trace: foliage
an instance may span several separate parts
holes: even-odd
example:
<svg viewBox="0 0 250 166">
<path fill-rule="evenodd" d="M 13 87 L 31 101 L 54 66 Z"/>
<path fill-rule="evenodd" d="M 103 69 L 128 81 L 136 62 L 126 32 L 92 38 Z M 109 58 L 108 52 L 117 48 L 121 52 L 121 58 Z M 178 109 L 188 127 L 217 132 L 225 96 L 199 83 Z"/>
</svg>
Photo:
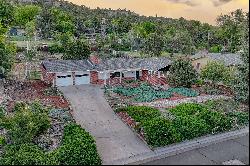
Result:
<svg viewBox="0 0 250 166">
<path fill-rule="evenodd" d="M 49 111 L 49 116 L 53 118 L 53 119 L 57 119 L 64 122 L 69 122 L 73 121 L 73 120 L 68 110 L 60 109 L 53 109 Z"/>
<path fill-rule="evenodd" d="M 136 101 L 141 102 L 150 102 L 157 99 L 164 98 L 170 98 L 175 93 L 177 93 L 184 96 L 190 97 L 194 97 L 200 95 L 197 92 L 187 88 L 170 88 L 167 90 L 157 90 L 153 89 L 150 85 L 145 84 L 141 84 L 139 87 L 133 88 L 117 87 L 114 89 L 112 90 L 116 93 L 121 94 L 125 96 L 129 96 L 134 98 Z"/>
<path fill-rule="evenodd" d="M 235 99 L 241 102 L 248 103 L 249 101 L 249 20 L 247 20 L 244 24 L 243 36 L 241 40 L 241 47 L 243 51 L 243 52 L 241 55 L 241 57 L 244 63 L 238 67 L 238 71 L 235 78 L 232 83 L 232 87 L 234 91 L 235 95 Z"/>
<path fill-rule="evenodd" d="M 182 59 L 178 59 L 174 61 L 170 68 L 170 75 L 168 76 L 169 82 L 169 84 L 174 86 L 181 87 L 187 87 L 187 88 L 191 87 L 191 85 L 195 83 L 197 79 L 198 78 L 197 73 L 193 67 L 191 62 L 188 60 Z"/>
<path fill-rule="evenodd" d="M 209 100 L 203 103 L 208 107 L 209 110 L 214 110 L 226 113 L 227 112 L 237 111 L 241 109 L 240 107 L 240 103 L 236 101 L 233 99 L 219 99 L 215 100 Z"/>
<path fill-rule="evenodd" d="M 4 145 L 5 145 L 6 142 L 5 137 L 1 136 L 0 137 L 0 147 Z"/>
<path fill-rule="evenodd" d="M 217 83 L 221 82 L 226 83 L 230 82 L 232 74 L 231 75 L 231 70 L 222 63 L 214 61 L 211 61 L 213 62 L 209 62 L 203 69 L 202 67 L 201 74 L 201 78 L 212 81 L 213 83 Z"/>
<path fill-rule="evenodd" d="M 8 145 L 4 147 L 4 153 L 2 157 L 0 159 L 0 164 L 3 165 L 44 165 L 45 161 L 47 160 L 46 157 L 45 153 L 36 145 L 27 143 L 28 144 L 23 143 L 25 144 L 17 145 Z"/>
<path fill-rule="evenodd" d="M 26 143 L 28 143 L 32 141 L 34 137 L 42 133 L 47 130 L 50 126 L 50 120 L 47 114 L 47 110 L 43 109 L 41 105 L 37 103 L 34 103 L 29 106 L 25 104 L 20 106 L 16 106 L 15 109 L 15 114 L 12 116 L 7 116 L 5 120 L 4 121 L 4 127 L 8 130 L 8 134 L 10 138 L 11 141 L 17 144 Z"/>
<path fill-rule="evenodd" d="M 4 70 L 3 74 L 5 74 L 6 75 L 11 69 L 14 63 L 15 53 L 15 46 L 12 44 L 0 40 L 0 72 L 3 72 L 1 71 L 2 67 Z"/>
<path fill-rule="evenodd" d="M 65 52 L 62 58 L 65 60 L 78 60 L 87 59 L 89 57 L 90 53 L 90 49 L 88 45 L 83 41 L 79 39 L 73 42 L 69 43 L 68 44 L 65 48 Z"/>
<path fill-rule="evenodd" d="M 148 144 L 154 147 L 164 146 L 181 141 L 181 139 L 180 135 L 176 130 L 172 124 L 172 122 L 163 118 L 154 118 L 154 119 L 147 121 L 143 122 L 142 127 L 145 134 L 145 138 Z"/>
<path fill-rule="evenodd" d="M 185 104 L 181 104 L 174 108 L 169 110 L 170 112 L 179 117 L 193 116 L 195 118 L 202 120 L 206 121 L 205 122 L 208 126 L 206 129 L 207 133 L 210 132 L 219 132 L 228 130 L 232 127 L 231 124 L 230 118 L 226 117 L 223 113 L 209 110 L 208 109 L 205 105 L 189 103 Z"/>
<path fill-rule="evenodd" d="M 52 155 L 52 161 L 56 161 L 59 165 L 99 165 L 101 164 L 101 160 L 97 152 L 97 151 L 94 139 L 83 129 L 79 126 L 79 125 L 71 123 L 66 126 L 64 130 L 63 142 L 61 146 L 50 154 L 51 157 Z"/>
<path fill-rule="evenodd" d="M 14 16 L 16 24 L 17 25 L 24 27 L 26 26 L 26 24 L 35 20 L 37 15 L 38 15 L 41 10 L 42 9 L 38 6 L 34 5 L 26 5 L 24 6 L 20 6 L 16 8 L 15 9 Z"/>
<path fill-rule="evenodd" d="M 6 0 L 0 0 L 0 35 L 4 34 L 9 26 L 11 23 L 12 25 L 13 19 L 13 6 Z"/>
<path fill-rule="evenodd" d="M 202 119 L 195 116 L 186 115 L 184 116 L 177 116 L 173 121 L 173 125 L 176 130 L 176 132 L 180 134 L 181 141 L 182 140 L 188 140 L 204 135 L 209 133 L 209 127 L 210 127 L 206 122 L 206 121 Z"/>
<path fill-rule="evenodd" d="M 220 53 L 222 49 L 222 46 L 221 45 L 217 45 L 212 47 L 209 49 L 209 52 L 214 53 Z"/>
<path fill-rule="evenodd" d="M 236 121 L 236 124 L 240 126 L 246 125 L 249 124 L 249 114 L 248 112 L 244 112 L 235 111 L 231 112 L 228 112 L 227 115 L 229 117 Z"/>
<path fill-rule="evenodd" d="M 65 51 L 63 46 L 60 44 L 56 44 L 58 43 L 54 44 L 50 46 L 49 46 L 48 50 L 51 54 L 60 53 L 64 53 L 64 51 Z"/>
<path fill-rule="evenodd" d="M 149 107 L 141 106 L 127 106 L 129 107 L 119 109 L 119 112 L 123 112 L 123 111 L 128 113 L 128 115 L 132 117 L 136 122 L 141 122 L 153 119 L 154 118 L 159 117 L 161 115 L 159 110 Z"/>
</svg>

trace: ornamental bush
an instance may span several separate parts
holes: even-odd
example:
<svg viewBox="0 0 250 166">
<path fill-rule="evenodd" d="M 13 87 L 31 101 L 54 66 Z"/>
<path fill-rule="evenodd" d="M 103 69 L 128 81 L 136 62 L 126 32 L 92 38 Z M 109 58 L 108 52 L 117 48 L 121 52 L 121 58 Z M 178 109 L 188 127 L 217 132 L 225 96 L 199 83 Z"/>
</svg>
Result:
<svg viewBox="0 0 250 166">
<path fill-rule="evenodd" d="M 183 103 L 185 104 L 180 104 L 175 107 L 175 108 L 170 109 L 168 110 L 176 116 L 182 116 L 182 117 L 190 115 L 197 115 L 199 112 L 206 111 L 206 107 L 202 106 L 204 105 L 193 103 Z"/>
<path fill-rule="evenodd" d="M 198 114 L 197 116 L 202 119 L 206 121 L 206 122 L 210 127 L 209 126 L 209 131 L 213 133 L 216 133 L 229 130 L 232 128 L 232 123 L 230 118 L 220 112 L 212 111 L 203 111 L 205 112 L 200 112 L 199 116 Z"/>
<path fill-rule="evenodd" d="M 234 71 L 227 67 L 222 63 L 214 61 L 210 61 L 201 71 L 201 78 L 205 80 L 208 80 L 213 82 L 213 84 L 217 83 L 222 82 L 226 84 L 229 84 L 233 77 Z"/>
<path fill-rule="evenodd" d="M 7 129 L 8 133 L 8 135 L 13 143 L 17 144 L 28 143 L 32 141 L 34 137 L 42 133 L 47 130 L 50 126 L 50 119 L 45 109 L 42 108 L 42 106 L 36 103 L 34 103 L 30 105 L 30 106 L 26 104 L 19 104 L 19 106 L 15 106 L 15 108 L 18 108 L 14 115 L 13 116 L 9 116 L 4 119 L 3 126 Z"/>
<path fill-rule="evenodd" d="M 101 165 L 101 161 L 100 157 L 97 152 L 97 148 L 96 147 L 95 142 L 91 135 L 83 129 L 79 125 L 72 123 L 70 123 L 65 127 L 64 132 L 62 143 L 62 145 L 48 156 L 52 156 L 52 160 L 54 163 L 58 163 L 60 165 Z"/>
<path fill-rule="evenodd" d="M 181 135 L 177 132 L 175 127 L 172 124 L 172 122 L 164 118 L 155 118 L 153 119 L 148 121 L 144 121 L 142 124 L 142 127 L 145 135 L 145 139 L 150 146 L 157 147 L 164 146 L 181 141 Z"/>
<path fill-rule="evenodd" d="M 198 78 L 198 75 L 196 71 L 193 67 L 191 61 L 184 59 L 178 59 L 176 60 L 175 60 L 170 68 L 170 73 L 168 77 L 168 81 L 171 86 L 180 87 L 186 87 L 188 88 L 196 82 Z"/>
<path fill-rule="evenodd" d="M 209 127 L 210 127 L 206 122 L 206 121 L 198 117 L 194 116 L 186 115 L 188 116 L 180 116 L 176 117 L 173 121 L 173 125 L 176 130 L 176 132 L 180 134 L 181 140 L 186 140 L 193 139 L 193 138 L 201 136 L 206 134 L 209 133 Z"/>
<path fill-rule="evenodd" d="M 1 158 L 0 159 L 0 165 L 44 165 L 46 160 L 47 160 L 46 157 L 45 152 L 42 151 L 37 145 L 31 144 L 21 144 L 19 145 L 8 145 L 4 147 L 4 152 Z"/>
</svg>

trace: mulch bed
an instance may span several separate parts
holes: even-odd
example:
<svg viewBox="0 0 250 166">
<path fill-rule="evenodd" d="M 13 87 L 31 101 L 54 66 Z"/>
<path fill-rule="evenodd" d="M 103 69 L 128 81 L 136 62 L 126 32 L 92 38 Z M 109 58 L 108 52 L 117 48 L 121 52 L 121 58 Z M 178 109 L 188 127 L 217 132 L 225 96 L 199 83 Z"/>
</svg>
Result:
<svg viewBox="0 0 250 166">
<path fill-rule="evenodd" d="M 50 106 L 56 108 L 68 108 L 69 104 L 66 99 L 62 96 L 52 96 L 46 95 L 45 96 L 44 91 L 50 87 L 49 85 L 41 81 L 23 81 L 25 82 L 17 81 L 8 81 L 6 85 L 5 86 L 5 92 L 10 99 L 8 100 L 7 105 L 7 109 L 11 111 L 15 104 L 15 103 L 20 101 L 25 102 L 32 102 L 36 100 L 39 100 L 42 104 L 46 106 Z"/>
</svg>

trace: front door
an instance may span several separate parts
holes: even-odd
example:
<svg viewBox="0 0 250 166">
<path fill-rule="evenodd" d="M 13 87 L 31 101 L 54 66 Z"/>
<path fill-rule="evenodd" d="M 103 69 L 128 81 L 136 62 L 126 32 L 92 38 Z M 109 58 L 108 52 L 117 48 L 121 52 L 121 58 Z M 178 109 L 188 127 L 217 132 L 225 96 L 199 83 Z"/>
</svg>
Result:
<svg viewBox="0 0 250 166">
<path fill-rule="evenodd" d="M 140 72 L 138 71 L 136 71 L 136 79 L 140 79 Z"/>
</svg>

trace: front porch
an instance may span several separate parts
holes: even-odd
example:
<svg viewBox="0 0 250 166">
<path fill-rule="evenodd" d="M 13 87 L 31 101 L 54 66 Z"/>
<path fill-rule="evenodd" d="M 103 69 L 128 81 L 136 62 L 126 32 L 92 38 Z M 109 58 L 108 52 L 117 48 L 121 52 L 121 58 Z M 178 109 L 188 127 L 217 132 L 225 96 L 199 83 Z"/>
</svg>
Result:
<svg viewBox="0 0 250 166">
<path fill-rule="evenodd" d="M 105 71 L 97 71 L 91 72 L 91 82 L 92 84 L 105 85 L 116 85 L 121 84 L 125 81 L 132 80 L 136 81 L 137 80 L 146 81 L 151 84 L 154 85 L 163 85 L 167 84 L 167 80 L 165 75 L 164 75 L 162 71 L 152 71 L 146 70 L 136 69 L 134 70 L 125 70 Z"/>
</svg>

